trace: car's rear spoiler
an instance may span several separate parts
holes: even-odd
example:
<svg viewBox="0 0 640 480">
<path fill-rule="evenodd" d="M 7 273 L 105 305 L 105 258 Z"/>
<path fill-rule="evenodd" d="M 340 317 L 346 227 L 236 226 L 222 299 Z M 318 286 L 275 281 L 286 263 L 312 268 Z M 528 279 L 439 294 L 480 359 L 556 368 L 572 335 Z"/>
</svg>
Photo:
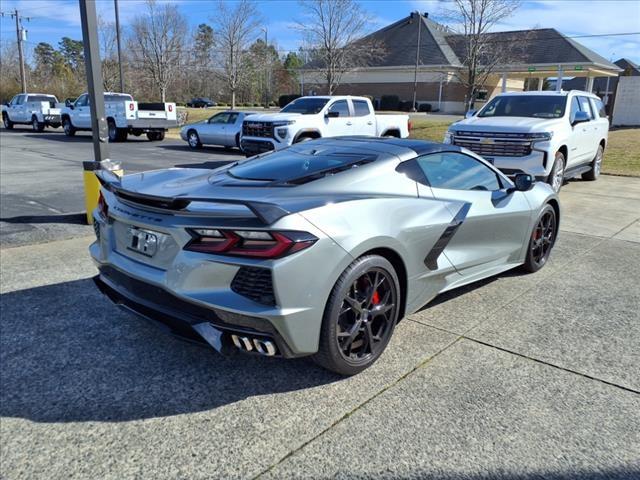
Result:
<svg viewBox="0 0 640 480">
<path fill-rule="evenodd" d="M 122 200 L 164 213 L 179 214 L 188 213 L 187 207 L 194 202 L 217 204 L 241 205 L 247 208 L 265 225 L 270 225 L 288 215 L 334 203 L 376 198 L 407 198 L 402 195 L 350 194 L 331 194 L 281 198 L 274 202 L 268 202 L 249 200 L 239 198 L 211 197 L 166 197 L 144 194 L 123 189 L 119 177 L 109 171 L 99 170 L 96 174 L 103 187 L 114 194 Z"/>
<path fill-rule="evenodd" d="M 103 170 L 100 170 L 95 172 L 102 186 L 122 200 L 149 207 L 155 210 L 160 210 L 166 213 L 184 213 L 189 204 L 193 202 L 201 202 L 219 204 L 228 204 L 241 205 L 247 207 L 263 224 L 270 225 L 292 212 L 278 205 L 271 203 L 256 201 L 252 201 L 234 198 L 188 197 L 164 197 L 139 193 L 126 190 L 121 187 L 120 178 L 111 172 Z"/>
</svg>

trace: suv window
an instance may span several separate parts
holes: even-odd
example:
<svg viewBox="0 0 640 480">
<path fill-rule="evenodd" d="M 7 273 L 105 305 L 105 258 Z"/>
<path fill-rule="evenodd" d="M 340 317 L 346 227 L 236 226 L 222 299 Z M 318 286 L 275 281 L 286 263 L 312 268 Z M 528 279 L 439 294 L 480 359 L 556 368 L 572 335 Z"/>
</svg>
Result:
<svg viewBox="0 0 640 480">
<path fill-rule="evenodd" d="M 594 119 L 595 117 L 594 113 L 591 108 L 590 102 L 588 97 L 580 96 L 578 98 L 580 105 L 580 109 L 584 112 L 585 112 L 589 115 L 591 119 Z"/>
<path fill-rule="evenodd" d="M 329 107 L 328 111 L 331 112 L 338 112 L 338 116 L 341 117 L 346 117 L 350 116 L 347 100 L 338 100 Z"/>
<path fill-rule="evenodd" d="M 601 118 L 606 118 L 607 114 L 605 106 L 603 102 L 599 99 L 593 99 L 592 97 L 591 101 L 593 110 L 598 112 L 598 116 Z"/>
<path fill-rule="evenodd" d="M 580 105 L 577 97 L 575 96 L 571 98 L 570 118 L 569 116 L 570 122 L 573 122 L 575 118 L 576 113 L 581 110 L 580 109 Z"/>
<path fill-rule="evenodd" d="M 15 95 L 9 104 L 14 106 L 19 104 L 20 97 L 23 95 L 17 95 L 16 96 Z"/>
<path fill-rule="evenodd" d="M 417 158 L 417 163 L 424 173 L 430 185 L 435 188 L 462 190 L 494 191 L 500 189 L 501 185 L 495 172 L 477 160 L 467 155 L 456 152 L 443 152 L 430 154 Z"/>
<path fill-rule="evenodd" d="M 366 116 L 370 114 L 370 110 L 367 102 L 363 100 L 353 100 L 354 112 L 355 116 L 358 117 L 362 116 Z"/>
<path fill-rule="evenodd" d="M 546 118 L 561 118 L 565 112 L 566 97 L 558 95 L 517 95 L 510 94 L 506 95 L 500 95 L 495 97 L 481 109 L 477 116 L 481 118 L 486 117 L 523 117 Z"/>
</svg>

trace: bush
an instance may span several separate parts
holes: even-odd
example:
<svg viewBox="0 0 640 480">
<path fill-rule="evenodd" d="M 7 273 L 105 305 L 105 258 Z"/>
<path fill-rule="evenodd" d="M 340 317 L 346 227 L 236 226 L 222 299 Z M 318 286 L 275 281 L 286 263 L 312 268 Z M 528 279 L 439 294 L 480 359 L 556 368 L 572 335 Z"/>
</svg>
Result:
<svg viewBox="0 0 640 480">
<path fill-rule="evenodd" d="M 253 103 L 253 107 L 259 107 L 262 105 L 259 103 Z"/>
<path fill-rule="evenodd" d="M 432 111 L 432 107 L 431 104 L 427 103 L 419 103 L 418 107 L 418 111 L 421 112 L 430 112 Z"/>
<path fill-rule="evenodd" d="M 300 95 L 294 94 L 290 94 L 288 95 L 281 95 L 278 100 L 278 104 L 281 108 L 285 106 L 292 101 L 298 98 L 300 98 Z"/>
<path fill-rule="evenodd" d="M 413 106 L 413 102 L 411 101 L 400 101 L 399 104 L 398 109 L 405 112 L 409 112 L 411 111 Z"/>
<path fill-rule="evenodd" d="M 393 110 L 398 110 L 400 102 L 398 95 L 382 95 L 380 102 L 380 110 L 386 111 Z"/>
</svg>

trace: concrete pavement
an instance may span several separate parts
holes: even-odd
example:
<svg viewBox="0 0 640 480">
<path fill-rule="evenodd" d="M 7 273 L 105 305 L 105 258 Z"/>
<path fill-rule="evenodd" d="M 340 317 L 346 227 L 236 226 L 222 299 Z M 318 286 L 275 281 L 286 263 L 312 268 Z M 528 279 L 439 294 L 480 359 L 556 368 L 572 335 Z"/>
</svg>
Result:
<svg viewBox="0 0 640 480">
<path fill-rule="evenodd" d="M 388 350 L 374 367 L 353 378 L 341 379 L 304 360 L 282 361 L 240 355 L 227 360 L 201 347 L 176 341 L 107 302 L 88 279 L 96 272 L 85 254 L 90 237 L 1 250 L 0 433 L 2 440 L 1 478 L 222 478 L 553 478 L 626 479 L 640 476 L 640 367 L 638 307 L 640 303 L 640 179 L 602 176 L 597 182 L 570 182 L 561 193 L 563 211 L 561 235 L 547 267 L 532 276 L 516 271 L 443 295 L 399 325 Z"/>
</svg>

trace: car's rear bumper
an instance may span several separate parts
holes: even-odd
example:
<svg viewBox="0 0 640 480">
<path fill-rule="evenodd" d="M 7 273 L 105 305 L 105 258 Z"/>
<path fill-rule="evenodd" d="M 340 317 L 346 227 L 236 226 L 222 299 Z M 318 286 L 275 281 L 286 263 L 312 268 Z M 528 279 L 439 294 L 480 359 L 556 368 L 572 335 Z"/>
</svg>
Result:
<svg viewBox="0 0 640 480">
<path fill-rule="evenodd" d="M 44 115 L 43 116 L 44 122 L 47 124 L 61 124 L 61 115 L 59 114 L 46 114 Z"/>
<path fill-rule="evenodd" d="M 230 353 L 235 351 L 231 336 L 236 335 L 264 341 L 269 340 L 277 345 L 276 356 L 291 358 L 296 356 L 273 326 L 265 319 L 232 313 L 212 308 L 207 308 L 185 301 L 162 288 L 134 278 L 108 265 L 99 266 L 99 275 L 93 279 L 98 289 L 114 303 L 132 312 L 161 326 L 168 332 L 186 340 L 206 345 L 207 343 L 194 327 L 206 322 L 221 332 L 221 353 Z"/>
</svg>

